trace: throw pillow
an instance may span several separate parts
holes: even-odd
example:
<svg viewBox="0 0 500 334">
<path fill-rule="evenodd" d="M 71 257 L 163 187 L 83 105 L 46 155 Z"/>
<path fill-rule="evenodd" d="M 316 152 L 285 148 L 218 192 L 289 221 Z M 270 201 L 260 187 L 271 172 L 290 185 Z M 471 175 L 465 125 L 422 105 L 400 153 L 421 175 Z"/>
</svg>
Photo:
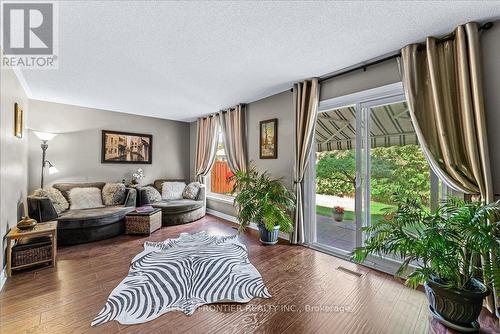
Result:
<svg viewBox="0 0 500 334">
<path fill-rule="evenodd" d="M 59 214 L 65 211 L 69 208 L 69 203 L 60 191 L 56 189 L 51 187 L 52 188 L 42 189 L 38 189 L 34 191 L 33 195 L 39 197 L 47 197 L 52 203 L 57 213 Z"/>
<path fill-rule="evenodd" d="M 190 184 L 186 186 L 182 194 L 183 198 L 185 199 L 189 199 L 194 200 L 197 198 L 200 188 L 201 184 L 198 182 L 191 182 Z"/>
<path fill-rule="evenodd" d="M 185 182 L 164 182 L 162 185 L 162 199 L 165 200 L 175 200 L 182 199 L 182 194 L 186 186 Z"/>
<path fill-rule="evenodd" d="M 122 183 L 106 183 L 102 190 L 102 197 L 104 205 L 108 206 L 121 205 L 124 203 L 126 194 L 126 186 Z"/>
<path fill-rule="evenodd" d="M 98 188 L 90 187 L 92 188 L 74 188 L 69 191 L 70 203 L 70 210 L 82 209 L 99 208 L 104 206 L 102 201 L 102 197 L 101 190 Z"/>
<path fill-rule="evenodd" d="M 153 203 L 158 202 L 162 200 L 162 197 L 159 191 L 155 188 L 151 186 L 145 186 L 147 187 L 142 187 L 141 190 L 145 190 L 147 198 L 149 203 Z"/>
</svg>

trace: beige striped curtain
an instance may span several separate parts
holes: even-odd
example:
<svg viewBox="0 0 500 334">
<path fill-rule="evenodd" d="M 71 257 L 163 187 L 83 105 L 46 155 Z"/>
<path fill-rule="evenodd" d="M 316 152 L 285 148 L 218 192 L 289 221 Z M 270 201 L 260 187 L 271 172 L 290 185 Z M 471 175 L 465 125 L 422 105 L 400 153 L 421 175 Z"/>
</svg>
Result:
<svg viewBox="0 0 500 334">
<path fill-rule="evenodd" d="M 439 41 L 432 37 L 427 38 L 425 46 L 414 44 L 402 48 L 402 70 L 403 82 L 412 120 L 421 146 L 434 173 L 452 189 L 473 195 L 488 203 L 493 201 L 492 179 L 490 167 L 483 96 L 480 56 L 479 26 L 476 22 L 457 27 L 452 38 L 445 41 Z M 493 298 L 489 302 L 490 309 L 493 309 Z"/>
<path fill-rule="evenodd" d="M 199 182 L 204 183 L 204 178 L 210 171 L 215 160 L 216 149 L 218 138 L 219 115 L 214 115 L 212 116 L 198 119 L 197 124 L 197 140 L 195 162 L 195 168 L 196 180 Z"/>
<path fill-rule="evenodd" d="M 310 154 L 312 147 L 317 116 L 317 112 L 319 101 L 319 84 L 318 79 L 314 78 L 294 85 L 293 90 L 293 104 L 295 116 L 296 130 L 294 173 L 294 190 L 296 198 L 296 207 L 294 217 L 294 229 L 290 241 L 293 244 L 300 244 L 305 242 L 304 202 L 303 185 L 304 174 L 307 167 Z"/>
<path fill-rule="evenodd" d="M 241 171 L 246 171 L 247 167 L 246 123 L 245 117 L 246 106 L 244 105 L 239 105 L 219 113 L 220 124 L 223 137 L 224 150 L 227 158 L 229 166 L 232 172 Z"/>
</svg>

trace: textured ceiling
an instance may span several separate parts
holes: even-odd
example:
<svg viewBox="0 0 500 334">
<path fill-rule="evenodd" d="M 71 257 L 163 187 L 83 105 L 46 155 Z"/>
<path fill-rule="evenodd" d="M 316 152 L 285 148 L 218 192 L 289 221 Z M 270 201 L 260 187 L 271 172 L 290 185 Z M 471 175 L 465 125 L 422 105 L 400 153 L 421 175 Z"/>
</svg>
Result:
<svg viewBox="0 0 500 334">
<path fill-rule="evenodd" d="M 457 25 L 473 20 L 482 21 L 500 16 L 500 3 L 495 1 L 484 2 L 472 1 L 451 2 L 447 1 L 392 2 L 386 1 L 344 2 L 169 2 L 69 1 L 59 3 L 59 70 L 23 71 L 31 98 L 169 119 L 188 121 L 200 116 L 240 102 L 249 102 L 287 89 L 294 82 L 308 77 L 322 75 L 398 49 L 409 43 L 422 40 L 425 36 L 447 33 Z"/>
</svg>

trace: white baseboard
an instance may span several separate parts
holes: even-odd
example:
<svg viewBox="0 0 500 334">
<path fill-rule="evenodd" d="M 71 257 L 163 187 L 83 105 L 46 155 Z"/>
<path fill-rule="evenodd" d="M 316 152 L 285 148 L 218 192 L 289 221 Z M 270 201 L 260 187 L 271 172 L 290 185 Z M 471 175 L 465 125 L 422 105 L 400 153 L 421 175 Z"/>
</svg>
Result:
<svg viewBox="0 0 500 334">
<path fill-rule="evenodd" d="M 0 273 L 0 291 L 1 291 L 7 279 L 6 270 L 5 266 Z"/>
<path fill-rule="evenodd" d="M 239 224 L 239 223 L 236 217 L 208 208 L 206 209 L 206 213 L 229 221 L 234 223 Z"/>
<path fill-rule="evenodd" d="M 206 211 L 208 214 L 227 220 L 236 224 L 239 224 L 237 217 L 230 215 L 211 209 L 207 208 Z M 280 231 L 279 234 L 279 238 L 283 239 L 284 240 L 289 240 L 289 235 L 285 233 Z M 258 226 L 254 223 L 250 223 L 249 228 L 256 230 L 258 230 Z"/>
</svg>

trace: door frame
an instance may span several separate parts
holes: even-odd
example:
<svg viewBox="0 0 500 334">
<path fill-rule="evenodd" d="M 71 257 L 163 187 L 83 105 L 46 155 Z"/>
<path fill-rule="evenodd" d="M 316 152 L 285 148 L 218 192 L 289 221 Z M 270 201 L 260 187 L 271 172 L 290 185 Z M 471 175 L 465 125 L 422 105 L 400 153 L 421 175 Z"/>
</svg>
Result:
<svg viewBox="0 0 500 334">
<path fill-rule="evenodd" d="M 405 99 L 402 81 L 391 84 L 342 96 L 320 101 L 317 114 L 334 109 L 349 106 L 354 106 L 356 111 L 356 131 L 365 130 L 361 138 L 364 142 L 356 139 L 356 183 L 355 206 L 356 221 L 362 224 L 356 224 L 356 245 L 362 245 L 364 241 L 361 226 L 367 223 L 370 215 L 369 209 L 364 211 L 358 206 L 364 203 L 369 203 L 370 193 L 365 190 L 369 189 L 370 164 L 368 162 L 366 167 L 362 166 L 362 154 L 365 154 L 364 161 L 369 161 L 370 150 L 363 150 L 362 143 L 366 147 L 370 147 L 369 126 L 370 119 L 368 113 L 368 108 L 382 104 L 399 102 Z M 305 174 L 304 187 L 305 192 L 304 197 L 306 201 L 305 210 L 305 216 L 309 225 L 306 229 L 306 246 L 350 261 L 351 256 L 349 251 L 318 243 L 316 237 L 315 187 L 315 159 L 316 149 L 313 149 L 310 154 L 308 167 Z M 388 258 L 369 255 L 363 265 L 392 274 L 396 272 L 400 265 L 398 261 Z M 313 139 L 313 148 L 317 146 Z M 367 180 L 368 184 L 364 184 L 363 180 Z M 366 121 L 362 122 L 365 116 Z"/>
</svg>

